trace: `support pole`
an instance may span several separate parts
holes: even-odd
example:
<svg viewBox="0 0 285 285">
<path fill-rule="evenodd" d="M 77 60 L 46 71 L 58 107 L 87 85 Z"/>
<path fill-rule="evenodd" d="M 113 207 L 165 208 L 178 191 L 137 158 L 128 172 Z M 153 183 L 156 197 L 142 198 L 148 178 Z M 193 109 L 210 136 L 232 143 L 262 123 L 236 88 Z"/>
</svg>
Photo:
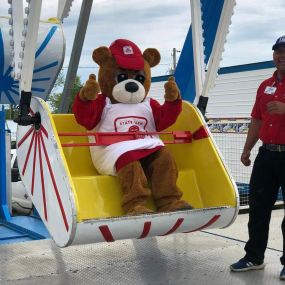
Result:
<svg viewBox="0 0 285 285">
<path fill-rule="evenodd" d="M 6 221 L 10 219 L 11 218 L 7 201 L 7 195 L 6 188 L 7 190 L 6 169 L 6 141 L 5 120 L 5 111 L 3 106 L 2 108 L 2 112 L 0 109 L 0 219 L 2 219 Z"/>
<path fill-rule="evenodd" d="M 175 72 L 176 66 L 176 61 L 177 63 L 176 58 L 176 48 L 173 48 L 173 52 L 172 57 L 173 55 L 173 74 Z"/>
<path fill-rule="evenodd" d="M 68 111 L 70 99 L 75 81 L 82 49 L 89 19 L 92 6 L 93 0 L 83 0 L 75 36 L 70 60 L 68 69 L 65 81 L 62 97 L 59 108 L 59 113 L 67 113 Z"/>
</svg>

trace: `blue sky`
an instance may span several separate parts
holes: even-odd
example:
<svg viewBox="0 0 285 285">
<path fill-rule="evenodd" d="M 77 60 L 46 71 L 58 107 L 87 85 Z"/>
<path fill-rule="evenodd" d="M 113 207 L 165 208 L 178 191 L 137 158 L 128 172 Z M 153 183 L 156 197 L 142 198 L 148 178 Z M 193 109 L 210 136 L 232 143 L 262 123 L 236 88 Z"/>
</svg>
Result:
<svg viewBox="0 0 285 285">
<path fill-rule="evenodd" d="M 160 65 L 153 69 L 153 75 L 165 75 L 172 64 L 172 49 L 181 50 L 191 22 L 189 0 L 135 0 L 94 0 L 80 63 L 79 73 L 84 82 L 87 78 L 89 73 L 96 73 L 98 69 L 91 57 L 93 49 L 102 45 L 109 46 L 112 41 L 118 38 L 126 38 L 135 42 L 143 50 L 148 47 L 155 47 L 160 51 L 162 58 Z M 285 33 L 284 19 L 285 5 L 285 0 L 238 0 L 236 5 L 223 55 L 221 66 L 227 66 L 255 62 L 270 60 L 272 56 L 271 48 L 276 38 Z M 66 56 L 64 66 L 68 64 L 81 5 L 81 0 L 74 0 L 69 17 L 65 19 L 63 25 L 66 37 Z M 56 16 L 57 0 L 43 0 L 42 19 Z M 7 0 L 0 0 L 0 16 L 7 16 L 8 5 Z"/>
</svg>

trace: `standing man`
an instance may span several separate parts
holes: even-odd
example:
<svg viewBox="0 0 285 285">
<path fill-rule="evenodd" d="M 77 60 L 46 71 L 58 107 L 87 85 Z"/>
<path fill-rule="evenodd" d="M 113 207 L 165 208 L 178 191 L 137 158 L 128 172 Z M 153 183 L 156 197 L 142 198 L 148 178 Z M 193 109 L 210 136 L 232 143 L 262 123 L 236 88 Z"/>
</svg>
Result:
<svg viewBox="0 0 285 285">
<path fill-rule="evenodd" d="M 249 220 L 248 225 L 249 239 L 245 246 L 245 256 L 237 262 L 230 266 L 231 270 L 236 272 L 260 269 L 264 269 L 264 254 L 267 246 L 270 220 L 272 209 L 277 198 L 279 188 L 282 188 L 283 199 L 285 199 L 285 36 L 281 36 L 273 46 L 273 60 L 277 70 L 274 72 L 273 76 L 262 82 L 258 89 L 255 103 L 252 110 L 251 117 L 251 122 L 241 158 L 241 162 L 246 166 L 251 165 L 250 153 L 259 138 L 263 144 L 259 149 L 259 152 L 255 160 L 251 176 L 250 183 L 249 212 Z M 282 222 L 283 246 L 283 254 L 280 259 L 283 266 L 280 275 L 280 279 L 285 280 L 285 217 Z"/>
</svg>

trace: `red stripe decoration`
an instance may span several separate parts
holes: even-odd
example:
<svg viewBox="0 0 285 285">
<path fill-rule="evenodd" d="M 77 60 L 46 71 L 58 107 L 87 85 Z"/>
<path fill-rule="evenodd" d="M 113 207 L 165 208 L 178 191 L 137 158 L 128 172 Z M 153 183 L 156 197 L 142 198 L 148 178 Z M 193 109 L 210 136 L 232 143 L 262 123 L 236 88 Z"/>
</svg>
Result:
<svg viewBox="0 0 285 285">
<path fill-rule="evenodd" d="M 103 226 L 99 226 L 99 229 L 104 238 L 106 242 L 113 242 L 115 241 L 109 228 L 107 225 L 101 225 Z"/>
<path fill-rule="evenodd" d="M 63 220 L 65 225 L 66 231 L 70 230 L 69 229 L 69 227 L 64 209 L 58 189 L 55 179 L 53 171 L 51 165 L 43 139 L 42 132 L 40 132 L 39 136 L 44 152 L 45 157 L 47 162 L 48 168 L 53 185 L 56 195 L 57 199 L 61 212 Z"/>
<path fill-rule="evenodd" d="M 141 239 L 147 237 L 147 236 L 149 233 L 151 226 L 151 222 L 147 221 L 149 222 L 145 222 L 144 225 L 144 226 L 141 236 L 137 239 Z"/>
<path fill-rule="evenodd" d="M 43 162 L 43 158 L 47 159 L 46 160 L 49 172 L 55 192 L 62 216 L 66 230 L 67 232 L 69 229 L 69 227 L 63 205 L 55 179 L 55 177 L 51 165 L 44 141 L 43 135 L 48 139 L 48 133 L 45 127 L 42 124 L 39 131 L 35 130 L 32 126 L 28 131 L 18 143 L 18 148 L 22 145 L 30 135 L 33 131 L 33 134 L 28 150 L 25 160 L 24 165 L 22 172 L 22 175 L 24 175 L 29 161 L 32 148 L 34 145 L 34 151 L 33 149 L 34 157 L 33 155 L 32 176 L 31 191 L 31 195 L 34 195 L 36 168 L 37 154 L 39 155 L 40 177 L 41 181 L 42 195 L 44 211 L 44 217 L 46 221 L 48 220 L 47 205 L 46 196 L 44 175 Z M 35 113 L 31 110 L 30 110 L 31 114 Z M 42 155 L 42 149 L 44 154 L 44 158 Z"/>
<path fill-rule="evenodd" d="M 196 231 L 199 231 L 205 228 L 206 228 L 211 225 L 219 219 L 221 215 L 216 215 L 210 219 L 207 223 L 202 226 L 199 227 L 193 230 L 185 232 L 183 233 L 188 233 Z"/>
<path fill-rule="evenodd" d="M 47 222 L 47 210 L 46 203 L 45 188 L 44 181 L 43 168 L 42 161 L 41 146 L 40 137 L 39 139 L 40 134 L 37 133 L 38 141 L 39 154 L 40 170 L 41 179 L 42 193 L 43 202 L 44 208 L 44 213 L 45 219 Z"/>
<path fill-rule="evenodd" d="M 30 143 L 28 151 L 26 157 L 22 173 L 23 177 L 24 176 L 26 168 L 29 158 L 32 146 L 33 146 L 33 144 L 35 136 L 35 132 L 33 132 L 32 138 Z"/>
<path fill-rule="evenodd" d="M 165 236 L 171 234 L 176 231 L 183 222 L 184 220 L 184 218 L 179 218 L 174 225 L 169 231 L 162 235 L 160 236 Z"/>
<path fill-rule="evenodd" d="M 33 131 L 34 129 L 33 125 L 28 131 L 18 143 L 18 149 L 30 135 Z"/>
<path fill-rule="evenodd" d="M 40 130 L 42 132 L 42 134 L 43 132 L 46 137 L 47 139 L 48 137 L 48 133 L 46 129 L 45 129 L 43 125 L 41 125 Z"/>
<path fill-rule="evenodd" d="M 34 193 L 34 184 L 35 176 L 35 172 L 36 168 L 35 170 L 36 161 L 37 153 L 37 149 L 38 135 L 35 133 L 36 134 L 35 137 L 34 155 L 33 162 L 32 178 L 31 194 L 33 195 Z"/>
</svg>

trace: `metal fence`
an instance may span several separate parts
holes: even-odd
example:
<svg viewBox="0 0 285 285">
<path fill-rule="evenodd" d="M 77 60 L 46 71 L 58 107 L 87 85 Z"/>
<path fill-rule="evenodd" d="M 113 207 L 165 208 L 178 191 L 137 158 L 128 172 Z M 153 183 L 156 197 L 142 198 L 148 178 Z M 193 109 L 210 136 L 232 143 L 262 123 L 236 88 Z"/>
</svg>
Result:
<svg viewBox="0 0 285 285">
<path fill-rule="evenodd" d="M 208 121 L 208 125 L 227 166 L 237 185 L 240 197 L 240 204 L 242 207 L 248 205 L 249 189 L 249 182 L 252 169 L 253 163 L 258 152 L 258 148 L 260 147 L 261 143 L 259 142 L 256 144 L 251 153 L 251 160 L 252 162 L 250 166 L 246 167 L 240 162 L 240 157 L 243 149 L 247 134 L 250 119 L 219 119 L 212 120 L 214 119 Z M 283 200 L 281 191 L 280 189 L 278 196 L 278 200 Z"/>
</svg>

